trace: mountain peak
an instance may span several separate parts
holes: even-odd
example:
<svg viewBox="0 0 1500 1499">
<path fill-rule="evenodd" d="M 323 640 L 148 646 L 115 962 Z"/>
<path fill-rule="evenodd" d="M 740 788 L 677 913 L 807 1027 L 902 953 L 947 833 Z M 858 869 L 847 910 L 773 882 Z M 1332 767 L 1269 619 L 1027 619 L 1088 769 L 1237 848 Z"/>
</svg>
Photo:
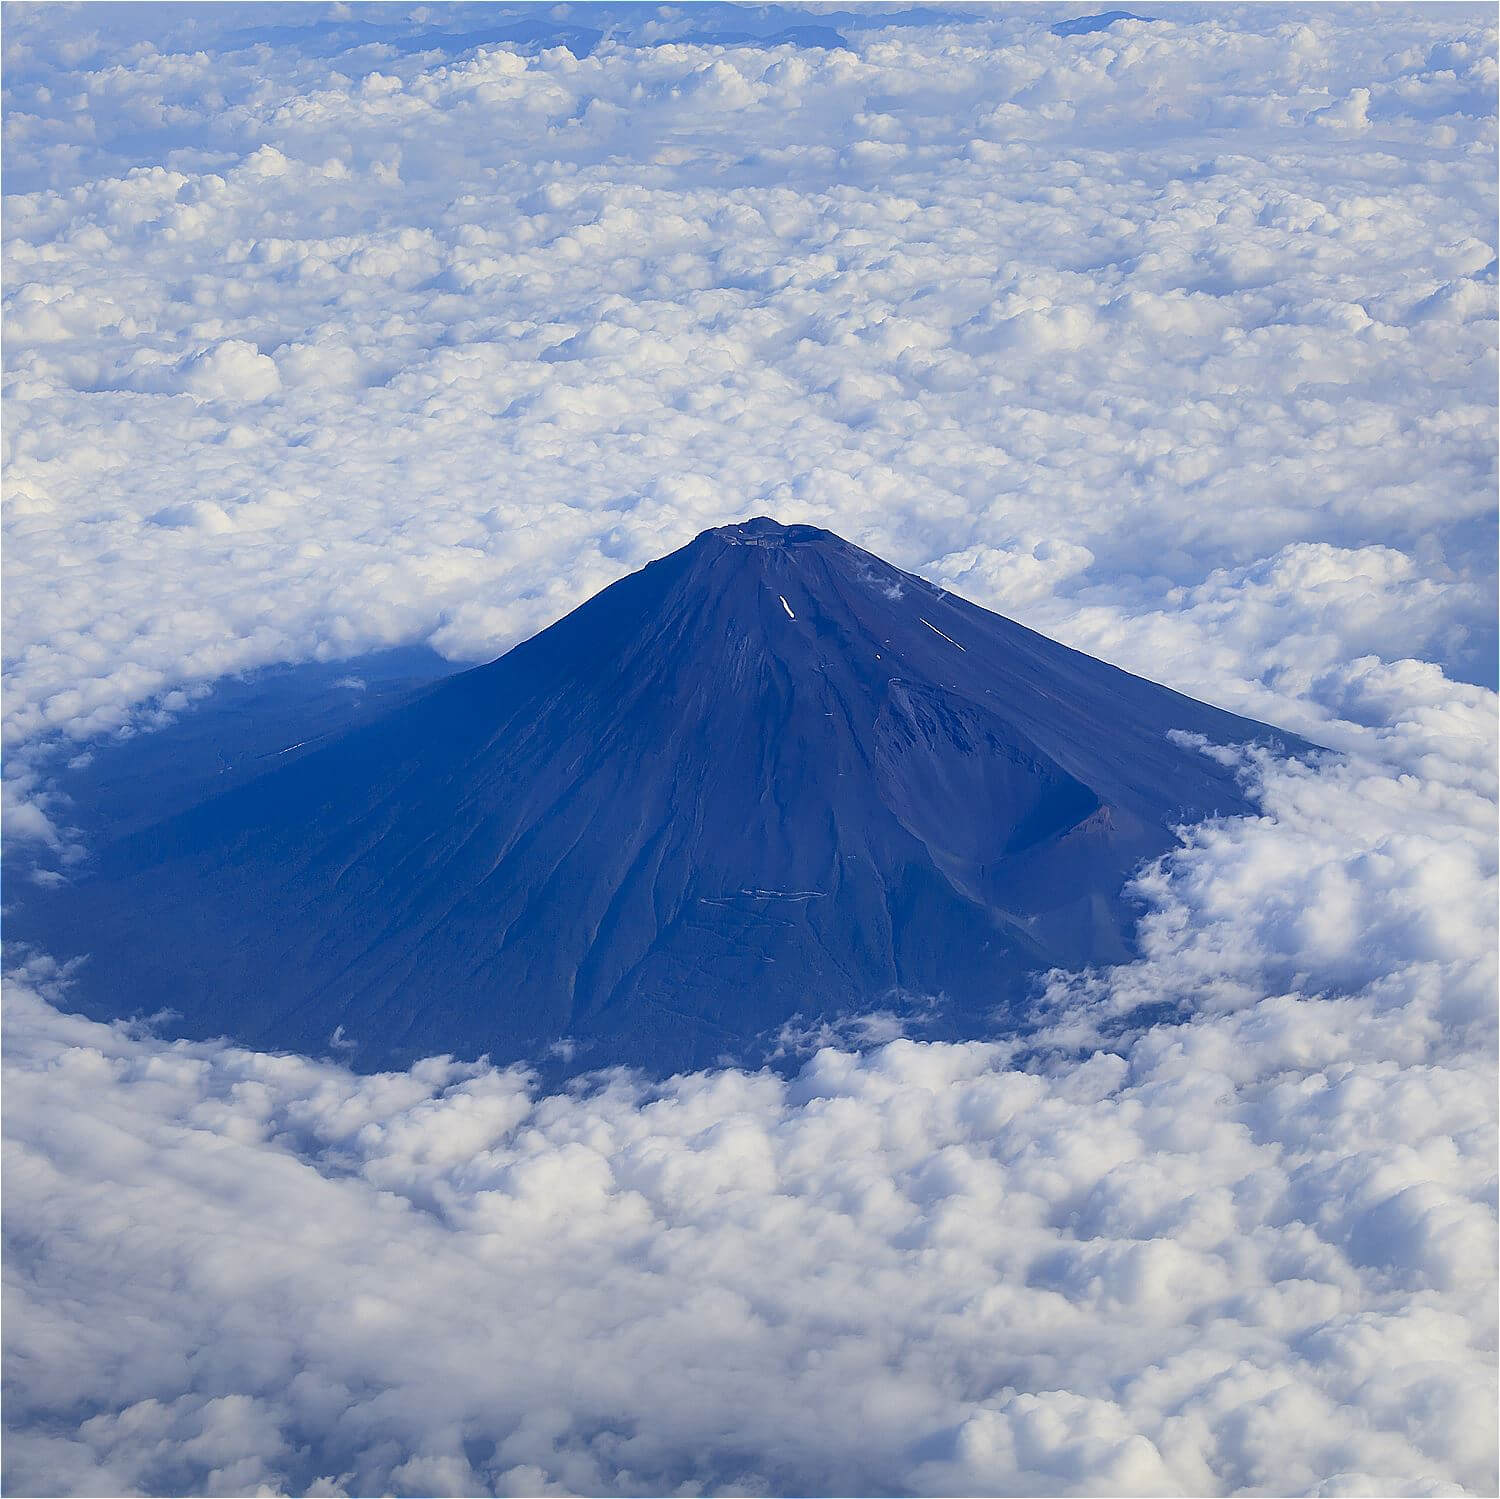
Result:
<svg viewBox="0 0 1500 1499">
<path fill-rule="evenodd" d="M 839 542 L 840 538 L 825 530 L 805 524 L 785 525 L 771 517 L 757 516 L 745 521 L 715 528 L 703 533 L 703 537 L 713 537 L 732 545 L 772 548 L 812 543 Z"/>
</svg>

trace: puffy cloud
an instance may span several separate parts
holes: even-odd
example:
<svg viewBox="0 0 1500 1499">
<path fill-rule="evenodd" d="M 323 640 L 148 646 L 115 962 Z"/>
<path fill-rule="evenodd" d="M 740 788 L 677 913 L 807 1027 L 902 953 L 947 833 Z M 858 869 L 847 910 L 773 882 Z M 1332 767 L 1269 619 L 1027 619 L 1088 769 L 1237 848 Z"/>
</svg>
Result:
<svg viewBox="0 0 1500 1499">
<path fill-rule="evenodd" d="M 264 400 L 281 389 L 281 382 L 275 361 L 258 351 L 253 344 L 241 339 L 228 339 L 207 350 L 187 356 L 178 366 L 177 373 L 183 390 L 202 400 L 225 400 L 252 403 Z"/>
<path fill-rule="evenodd" d="M 5 1049 L 10 1487 L 75 1492 L 873 1492 L 956 1493 L 1489 1492 L 1494 1473 L 1494 798 L 1414 777 L 1376 753 L 1322 767 L 1260 766 L 1264 816 L 1203 828 L 1141 885 L 1152 906 L 1140 963 L 1054 982 L 1042 1032 L 1022 1042 L 945 1045 L 906 1039 L 815 1053 L 792 1078 L 720 1070 L 648 1087 L 620 1073 L 556 1096 L 537 1096 L 523 1073 L 433 1059 L 404 1074 L 360 1077 L 328 1063 L 180 1042 L 65 1016 L 47 1002 L 61 980 L 39 961 L 11 987 Z"/>
<path fill-rule="evenodd" d="M 1160 608 L 1146 609 L 1123 602 L 1089 603 L 1066 597 L 1068 587 L 1093 556 L 1081 549 L 1046 541 L 1028 545 L 999 538 L 1001 545 L 975 547 L 939 560 L 930 574 L 972 598 L 1023 600 L 1031 622 L 1066 642 L 1148 677 L 1158 677 L 1164 660 L 1173 664 L 1173 684 L 1186 692 L 1301 730 L 1322 743 L 1344 742 L 1337 722 L 1350 713 L 1349 674 L 1366 683 L 1371 665 L 1417 671 L 1417 660 L 1390 660 L 1415 641 L 1433 656 L 1451 654 L 1467 659 L 1482 642 L 1492 650 L 1493 629 L 1482 633 L 1469 623 L 1488 602 L 1486 589 L 1474 584 L 1422 575 L 1408 555 L 1389 547 L 1335 548 L 1325 544 L 1297 543 L 1247 567 L 1215 570 L 1196 587 L 1169 589 Z M 1456 704 L 1477 702 L 1465 686 L 1445 680 L 1440 691 Z M 1368 714 L 1354 713 L 1356 722 L 1370 723 Z"/>
<path fill-rule="evenodd" d="M 195 14 L 120 47 L 105 28 L 82 43 L 33 17 L 13 26 L 12 194 L 7 213 L 10 487 L 41 499 L 5 537 L 11 570 L 72 558 L 46 600 L 10 604 L 9 731 L 93 733 L 188 673 L 428 637 L 463 660 L 497 653 L 597 587 L 703 527 L 765 509 L 830 525 L 914 568 L 1000 541 L 1094 559 L 1053 586 L 981 599 L 1050 628 L 1080 608 L 1174 609 L 1166 594 L 1304 546 L 1398 551 L 1411 573 L 1368 577 L 1369 611 L 1387 616 L 1382 656 L 1434 655 L 1454 673 L 1490 680 L 1493 279 L 1489 17 L 1455 9 L 1384 13 L 1354 28 L 1323 11 L 1296 22 L 1216 11 L 1061 38 L 1024 12 L 851 29 L 844 47 L 705 43 L 621 17 L 612 44 L 579 54 L 390 28 L 380 57 L 335 19 L 256 51 L 251 32 Z M 170 504 L 222 510 L 227 544 L 186 556 L 208 533 L 140 524 Z M 1436 637 L 1391 594 L 1430 585 L 1449 591 L 1450 621 Z M 1368 128 L 1356 138 L 1318 122 L 1366 94 Z M 59 642 L 117 639 L 113 660 Z M 268 527 L 260 503 L 295 496 Z M 269 592 L 275 621 L 244 617 Z M 89 712 L 66 711 L 85 679 Z"/>
<path fill-rule="evenodd" d="M 66 761 L 94 736 L 162 723 L 222 674 L 427 639 L 457 661 L 494 654 L 702 527 L 762 512 L 821 524 L 1083 649 L 1342 750 L 1319 768 L 1249 764 L 1265 815 L 1196 829 L 1138 884 L 1148 911 L 1139 963 L 1054 979 L 1026 1043 L 927 1044 L 920 1007 L 782 1038 L 812 1053 L 796 1076 L 704 1073 L 652 1088 L 621 1075 L 545 1098 L 520 1075 L 436 1060 L 388 1077 L 78 1021 L 43 955 L 12 977 L 5 1006 L 7 1485 L 56 1492 L 1492 1492 L 1494 1488 L 1494 608 L 1495 26 L 1480 8 L 1176 11 L 1067 37 L 1026 9 L 824 18 L 742 12 L 739 39 L 696 10 L 543 18 L 506 40 L 464 33 L 464 16 L 301 13 L 273 38 L 234 8 L 103 9 L 64 25 L 44 7 L 7 16 L 5 832 L 42 850 L 37 879 L 63 879 L 83 852 L 69 820 Z"/>
</svg>

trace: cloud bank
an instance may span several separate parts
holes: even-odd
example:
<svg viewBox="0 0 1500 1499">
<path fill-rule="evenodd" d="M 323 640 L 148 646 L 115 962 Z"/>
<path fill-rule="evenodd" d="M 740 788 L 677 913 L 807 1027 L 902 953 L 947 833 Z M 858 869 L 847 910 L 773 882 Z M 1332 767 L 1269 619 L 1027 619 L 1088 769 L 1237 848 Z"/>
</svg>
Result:
<svg viewBox="0 0 1500 1499">
<path fill-rule="evenodd" d="M 1265 816 L 1204 827 L 1141 884 L 1153 907 L 1139 964 L 1053 983 L 1046 1032 L 1035 1048 L 895 1040 L 863 1052 L 823 1048 L 792 1079 L 722 1070 L 647 1088 L 620 1074 L 560 1096 L 536 1097 L 523 1074 L 433 1059 L 404 1074 L 363 1077 L 311 1060 L 154 1039 L 62 1015 L 47 1002 L 60 980 L 41 963 L 12 987 L 5 1048 L 9 1481 L 15 1492 L 261 1492 L 1484 1493 L 1495 1485 L 1494 801 L 1456 776 L 1419 780 L 1387 756 L 1255 768 Z M 1468 721 L 1479 761 L 1493 752 L 1487 711 Z M 1184 1023 L 1149 1024 L 1167 1005 L 1190 1013 Z"/>
<path fill-rule="evenodd" d="M 571 21 L 434 7 L 427 23 L 227 7 L 6 13 L 5 594 L 7 839 L 32 838 L 47 879 L 70 869 L 66 762 L 99 735 L 161 723 L 224 672 L 427 640 L 457 661 L 493 655 L 696 530 L 763 512 L 822 525 L 1078 647 L 1341 751 L 1317 769 L 1250 764 L 1265 815 L 1185 832 L 1182 851 L 1142 877 L 1144 958 L 1111 972 L 1055 976 L 1034 1046 L 941 1046 L 857 1022 L 788 1080 L 725 1070 L 648 1089 L 625 1075 L 545 1098 L 520 1074 L 435 1060 L 387 1077 L 78 1021 L 45 955 L 12 973 L 5 1000 L 6 1485 L 12 1492 L 348 1492 L 1481 1493 L 1495 1490 L 1494 27 L 1488 10 L 1180 7 L 1167 19 L 1057 37 L 1064 8 L 839 20 L 816 46 L 765 37 L 818 16 L 592 11 Z"/>
<path fill-rule="evenodd" d="M 427 638 L 457 660 L 494 656 L 620 575 L 711 526 L 760 512 L 825 525 L 919 572 L 957 557 L 977 601 L 1131 659 L 1156 653 L 1131 627 L 1213 579 L 1234 619 L 1222 648 L 1245 677 L 1279 633 L 1261 600 L 1298 606 L 1309 561 L 1363 601 L 1382 654 L 1431 658 L 1470 680 L 1493 680 L 1494 26 L 1483 9 L 1180 9 L 1165 20 L 1061 38 L 1031 9 L 851 30 L 844 48 L 672 41 L 636 17 L 582 58 L 559 46 L 475 45 L 457 12 L 415 43 L 364 14 L 365 47 L 307 25 L 258 38 L 232 8 L 66 27 L 44 10 L 12 12 L 7 70 L 7 571 L 49 581 L 6 604 L 10 734 L 84 736 L 118 726 L 153 695 L 250 665 Z M 1077 624 L 1081 608 L 1113 611 L 1104 633 Z"/>
</svg>

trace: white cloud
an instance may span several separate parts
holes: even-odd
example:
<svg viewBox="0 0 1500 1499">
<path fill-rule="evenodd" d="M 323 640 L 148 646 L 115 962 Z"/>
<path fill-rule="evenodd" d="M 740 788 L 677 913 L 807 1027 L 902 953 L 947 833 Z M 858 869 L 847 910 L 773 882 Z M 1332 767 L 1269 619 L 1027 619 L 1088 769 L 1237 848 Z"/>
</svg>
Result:
<svg viewBox="0 0 1500 1499">
<path fill-rule="evenodd" d="M 78 860 L 62 765 L 92 736 L 163 721 L 219 674 L 427 639 L 457 660 L 493 655 L 701 528 L 761 512 L 821 524 L 1076 646 L 1349 753 L 1317 770 L 1258 767 L 1266 817 L 1199 829 L 1140 888 L 1152 906 L 1140 963 L 1056 980 L 1037 1052 L 923 1043 L 920 1007 L 784 1039 L 826 1048 L 792 1082 L 728 1072 L 537 1099 L 518 1076 L 430 1061 L 400 1077 L 155 1039 L 66 1017 L 44 958 L 11 984 L 6 1005 L 7 1485 L 17 1491 L 300 1491 L 1494 1492 L 1494 711 L 1494 653 L 1495 25 L 1480 8 L 1174 9 L 1169 19 L 1061 38 L 1025 8 L 909 26 L 869 13 L 837 49 L 706 43 L 694 12 L 627 18 L 594 50 L 412 42 L 405 18 L 355 52 L 372 16 L 298 18 L 303 39 L 254 48 L 234 7 L 59 19 L 44 7 L 7 16 L 5 679 L 6 835 L 34 840 L 53 879 Z"/>
<path fill-rule="evenodd" d="M 1321 769 L 1265 767 L 1265 816 L 1206 828 L 1142 887 L 1155 905 L 1139 964 L 1055 984 L 1049 1025 L 1020 1071 L 1016 1046 L 891 1041 L 865 1052 L 823 1049 L 791 1081 L 727 1071 L 536 1098 L 521 1075 L 433 1059 L 404 1074 L 360 1078 L 331 1064 L 142 1037 L 59 1014 L 44 964 L 12 987 L 6 1040 L 8 1340 L 19 1380 L 8 1404 L 10 1486 L 78 1491 L 322 1491 L 713 1492 L 1486 1492 L 1494 1486 L 1494 800 L 1365 757 Z M 1131 1028 L 1143 1003 L 1192 1009 L 1188 1023 Z"/>
<path fill-rule="evenodd" d="M 281 390 L 281 382 L 275 361 L 258 351 L 253 344 L 241 339 L 227 339 L 209 349 L 187 356 L 177 367 L 182 389 L 202 400 L 225 400 L 250 403 L 261 401 Z"/>
<path fill-rule="evenodd" d="M 1382 655 L 1435 654 L 1464 675 L 1489 673 L 1491 365 L 1493 354 L 1492 27 L 1480 11 L 1390 11 L 1351 28 L 1324 10 L 1295 23 L 1215 11 L 1062 39 L 1025 13 L 989 13 L 967 25 L 859 30 L 847 51 L 613 45 L 580 60 L 559 49 L 349 58 L 226 50 L 205 19 L 181 38 L 75 45 L 39 21 L 14 26 L 12 176 L 41 175 L 8 203 L 10 484 L 44 499 L 6 539 L 10 567 L 34 574 L 59 554 L 76 559 L 48 600 L 11 603 L 10 732 L 91 731 L 130 715 L 140 687 L 246 660 L 246 600 L 273 593 L 277 616 L 252 653 L 260 662 L 428 637 L 459 658 L 496 653 L 609 580 L 708 525 L 769 509 L 830 525 L 914 568 L 1004 538 L 1090 552 L 1090 566 L 1058 578 L 1050 617 L 1031 598 L 984 597 L 1047 625 L 1105 592 L 1133 613 L 1163 606 L 1165 593 L 1304 545 L 1399 551 L 1417 584 L 1453 585 L 1451 626 L 1437 641 L 1394 608 Z M 234 542 L 188 564 L 177 537 L 140 520 L 194 502 L 229 516 Z M 1316 121 L 1363 91 L 1369 125 L 1356 142 Z M 299 497 L 271 528 L 236 503 L 271 491 Z M 108 634 L 127 647 L 109 661 L 58 644 Z M 645 503 L 658 483 L 703 494 L 695 504 Z M 1272 115 L 1224 122 L 1224 112 L 1274 95 Z M 94 709 L 71 715 L 60 700 L 87 678 Z M 1382 612 L 1393 584 L 1371 579 L 1370 608 Z M 545 610 L 530 600 L 539 572 L 552 589 Z M 904 143 L 900 159 L 851 148 Z"/>
</svg>

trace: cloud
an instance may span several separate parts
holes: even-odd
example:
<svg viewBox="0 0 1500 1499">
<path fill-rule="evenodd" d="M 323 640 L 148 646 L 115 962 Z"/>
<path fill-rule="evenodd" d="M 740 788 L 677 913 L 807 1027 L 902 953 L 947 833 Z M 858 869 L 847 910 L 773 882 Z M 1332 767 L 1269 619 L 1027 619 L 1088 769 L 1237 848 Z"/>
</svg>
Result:
<svg viewBox="0 0 1500 1499">
<path fill-rule="evenodd" d="M 1181 850 L 1138 882 L 1148 913 L 1139 963 L 1055 978 L 1028 1048 L 926 1043 L 920 1004 L 784 1038 L 796 1077 L 707 1072 L 654 1088 L 620 1075 L 547 1098 L 520 1075 L 432 1059 L 399 1076 L 154 1037 L 66 1015 L 66 976 L 32 954 L 5 998 L 7 1485 L 18 1492 L 1494 1492 L 1494 164 L 1496 29 L 1481 8 L 1200 11 L 1062 37 L 1025 9 L 840 17 L 840 38 L 773 39 L 796 14 L 747 20 L 748 40 L 704 40 L 693 14 L 595 13 L 593 42 L 560 24 L 503 42 L 462 34 L 452 14 L 302 18 L 274 37 L 232 6 L 60 20 L 44 7 L 7 16 L 4 620 L 7 838 L 39 849 L 38 879 L 65 879 L 83 851 L 68 820 L 67 763 L 98 736 L 164 723 L 225 673 L 427 640 L 457 661 L 493 656 L 697 530 L 758 513 L 825 525 L 1000 612 L 1182 690 L 1300 731 L 1343 754 L 1315 768 L 1248 763 L 1264 816 L 1185 831 Z"/>
<path fill-rule="evenodd" d="M 261 402 L 281 389 L 281 381 L 275 362 L 243 339 L 228 339 L 207 350 L 189 356 L 179 364 L 177 372 L 183 390 L 201 400 L 227 400 L 248 403 Z"/>
<path fill-rule="evenodd" d="M 830 526 L 914 569 L 1005 537 L 1093 560 L 1054 578 L 1050 611 L 1035 592 L 981 599 L 1043 625 L 1105 601 L 1136 615 L 1173 607 L 1167 593 L 1310 546 L 1399 552 L 1410 572 L 1369 578 L 1369 610 L 1388 616 L 1382 657 L 1432 655 L 1454 673 L 1489 681 L 1493 589 L 1490 376 L 1495 311 L 1489 17 L 1462 10 L 1385 13 L 1356 29 L 1321 11 L 1299 22 L 1215 14 L 1061 38 L 1019 13 L 851 30 L 848 48 L 702 44 L 629 31 L 587 55 L 495 45 L 371 56 L 330 22 L 333 52 L 250 49 L 237 21 L 196 18 L 121 46 L 29 20 L 13 28 L 6 356 L 14 432 L 7 485 L 31 499 L 6 536 L 8 569 L 29 577 L 68 556 L 44 606 L 12 589 L 9 734 L 88 734 L 125 721 L 158 690 L 235 666 L 430 639 L 458 660 L 494 655 L 614 578 L 708 526 L 766 510 Z M 1391 593 L 1445 588 L 1451 620 L 1436 638 Z M 230 529 L 141 525 L 178 505 L 217 506 Z M 1356 139 L 1317 122 L 1363 92 L 1369 127 Z"/>
<path fill-rule="evenodd" d="M 194 529 L 211 534 L 222 534 L 235 530 L 233 521 L 223 507 L 206 501 L 190 501 L 164 507 L 149 517 L 151 523 L 171 529 Z"/>
<path fill-rule="evenodd" d="M 1205 827 L 1141 885 L 1152 906 L 1140 963 L 1054 982 L 1045 1032 L 1027 1047 L 865 1037 L 871 1049 L 824 1048 L 793 1078 L 719 1070 L 648 1086 L 620 1073 L 558 1096 L 537 1096 L 523 1073 L 430 1059 L 407 1073 L 363 1078 L 328 1063 L 153 1038 L 60 1014 L 58 980 L 41 961 L 11 986 L 5 1048 L 9 1487 L 74 1492 L 671 1492 L 1486 1492 L 1494 1486 L 1494 800 L 1368 755 L 1313 768 L 1257 766 L 1264 815 Z M 1153 1025 L 1165 1005 L 1190 1018 Z"/>
</svg>

